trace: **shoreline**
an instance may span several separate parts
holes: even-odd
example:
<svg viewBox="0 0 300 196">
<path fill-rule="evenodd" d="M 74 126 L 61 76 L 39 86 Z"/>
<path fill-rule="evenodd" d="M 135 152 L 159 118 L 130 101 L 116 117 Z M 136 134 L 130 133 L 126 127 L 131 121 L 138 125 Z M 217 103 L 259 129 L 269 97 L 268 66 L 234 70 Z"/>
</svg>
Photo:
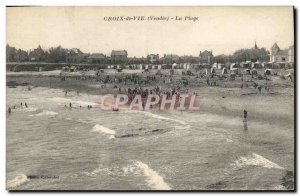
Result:
<svg viewBox="0 0 300 196">
<path fill-rule="evenodd" d="M 204 113 L 215 114 L 237 118 L 241 118 L 241 124 L 243 119 L 242 113 L 245 108 L 249 113 L 248 120 L 265 121 L 276 124 L 289 126 L 294 125 L 294 88 L 289 88 L 282 92 L 281 86 L 280 89 L 277 93 L 271 93 L 263 92 L 262 94 L 258 94 L 256 90 L 251 88 L 246 89 L 223 87 L 211 87 L 203 85 L 199 85 L 198 87 L 193 86 L 188 88 L 193 92 L 198 92 L 200 107 L 199 113 Z M 50 77 L 40 76 L 36 77 L 26 76 L 11 76 L 7 75 L 7 82 L 11 81 L 15 81 L 19 83 L 26 82 L 35 87 L 45 87 L 73 91 L 77 91 L 91 95 L 98 95 L 112 93 L 118 93 L 118 88 L 113 88 L 114 84 L 108 84 L 105 88 L 101 88 L 99 82 L 97 82 L 86 80 L 78 80 L 74 78 L 67 78 L 67 81 L 61 81 L 59 77 Z M 154 85 L 144 86 L 144 88 L 154 88 Z M 127 87 L 136 86 L 138 85 L 127 85 Z"/>
</svg>

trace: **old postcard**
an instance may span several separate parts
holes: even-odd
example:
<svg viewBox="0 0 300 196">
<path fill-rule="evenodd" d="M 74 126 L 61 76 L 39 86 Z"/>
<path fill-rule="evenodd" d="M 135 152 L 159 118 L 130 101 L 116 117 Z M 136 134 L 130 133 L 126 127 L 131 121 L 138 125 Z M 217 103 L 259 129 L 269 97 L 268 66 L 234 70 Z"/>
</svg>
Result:
<svg viewBox="0 0 300 196">
<path fill-rule="evenodd" d="M 183 191 L 251 191 L 255 190 L 268 191 L 294 191 L 295 167 L 295 103 L 294 8 L 290 6 L 280 7 L 51 7 L 22 7 L 8 6 L 6 10 L 7 23 L 6 70 L 6 189 L 11 191 L 22 190 L 55 190 L 142 191 Z"/>
</svg>

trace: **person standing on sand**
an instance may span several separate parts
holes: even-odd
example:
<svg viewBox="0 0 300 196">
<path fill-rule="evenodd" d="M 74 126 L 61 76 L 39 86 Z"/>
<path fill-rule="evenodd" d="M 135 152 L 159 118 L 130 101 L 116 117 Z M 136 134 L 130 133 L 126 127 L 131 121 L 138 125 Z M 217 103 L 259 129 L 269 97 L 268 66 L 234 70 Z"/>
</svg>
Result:
<svg viewBox="0 0 300 196">
<path fill-rule="evenodd" d="M 243 111 L 244 115 L 244 120 L 247 120 L 247 111 L 245 110 Z"/>
<path fill-rule="evenodd" d="M 9 106 L 8 111 L 9 115 L 11 112 L 11 108 Z"/>
<path fill-rule="evenodd" d="M 25 107 L 28 108 L 27 102 L 26 104 L 25 102 Z"/>
<path fill-rule="evenodd" d="M 72 107 L 72 103 L 70 101 L 69 106 L 71 109 Z"/>
<path fill-rule="evenodd" d="M 23 105 L 22 101 L 20 105 L 23 106 Z"/>
<path fill-rule="evenodd" d="M 262 87 L 260 86 L 258 88 L 260 94 L 261 92 Z"/>
</svg>

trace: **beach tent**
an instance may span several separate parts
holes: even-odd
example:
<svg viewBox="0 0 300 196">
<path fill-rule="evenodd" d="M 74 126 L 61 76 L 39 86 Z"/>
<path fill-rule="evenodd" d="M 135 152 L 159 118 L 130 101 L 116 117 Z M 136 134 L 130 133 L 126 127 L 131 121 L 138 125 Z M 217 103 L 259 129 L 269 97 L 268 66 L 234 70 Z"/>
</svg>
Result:
<svg viewBox="0 0 300 196">
<path fill-rule="evenodd" d="M 236 63 L 232 63 L 230 66 L 230 70 L 237 69 L 238 67 Z"/>
<path fill-rule="evenodd" d="M 222 74 L 228 74 L 228 72 L 227 68 L 224 67 L 222 70 Z"/>
<path fill-rule="evenodd" d="M 251 64 L 253 65 L 250 67 L 255 68 L 262 68 L 263 67 L 261 62 L 258 61 Z"/>
<path fill-rule="evenodd" d="M 251 75 L 257 75 L 258 73 L 256 69 L 252 69 L 251 71 Z"/>
<path fill-rule="evenodd" d="M 211 68 L 211 70 L 210 70 L 212 74 L 215 74 L 216 73 L 215 68 Z"/>
<path fill-rule="evenodd" d="M 215 62 L 212 66 L 212 68 L 217 69 L 218 68 L 218 64 L 216 63 Z"/>
<path fill-rule="evenodd" d="M 173 64 L 172 65 L 172 69 L 176 69 L 177 68 L 177 64 L 175 63 Z"/>
<path fill-rule="evenodd" d="M 272 71 L 272 69 L 266 69 L 265 72 L 266 75 L 271 75 Z"/>
<path fill-rule="evenodd" d="M 72 72 L 76 71 L 76 67 L 75 66 L 71 66 L 70 68 L 70 72 Z"/>
<path fill-rule="evenodd" d="M 138 67 L 138 69 L 142 70 L 143 69 L 143 65 L 141 64 L 139 64 Z"/>
<path fill-rule="evenodd" d="M 247 61 L 245 62 L 241 62 L 240 65 L 241 67 L 246 68 L 250 68 L 251 66 L 251 61 Z"/>
<path fill-rule="evenodd" d="M 183 65 L 183 69 L 190 69 L 190 64 L 188 63 L 184 63 Z"/>
</svg>

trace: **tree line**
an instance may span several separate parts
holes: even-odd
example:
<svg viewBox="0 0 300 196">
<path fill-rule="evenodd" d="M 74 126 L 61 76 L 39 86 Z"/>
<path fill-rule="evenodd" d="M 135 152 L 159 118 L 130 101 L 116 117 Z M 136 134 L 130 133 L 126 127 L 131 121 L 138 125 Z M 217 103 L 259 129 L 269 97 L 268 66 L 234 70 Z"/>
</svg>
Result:
<svg viewBox="0 0 300 196">
<path fill-rule="evenodd" d="M 31 61 L 44 62 L 54 62 L 52 63 L 66 62 L 67 52 L 68 54 L 68 49 L 64 48 L 60 46 L 54 47 L 52 47 L 47 50 L 43 50 L 40 45 L 35 49 L 27 51 L 10 46 L 7 43 L 6 48 L 6 62 L 27 62 Z"/>
<path fill-rule="evenodd" d="M 254 62 L 259 61 L 264 62 L 268 62 L 270 57 L 270 52 L 264 48 L 252 48 L 250 49 L 240 49 L 236 51 L 231 55 L 219 55 L 214 57 L 214 62 L 221 63 L 231 62 L 233 63 L 237 62 L 250 61 Z"/>
</svg>

